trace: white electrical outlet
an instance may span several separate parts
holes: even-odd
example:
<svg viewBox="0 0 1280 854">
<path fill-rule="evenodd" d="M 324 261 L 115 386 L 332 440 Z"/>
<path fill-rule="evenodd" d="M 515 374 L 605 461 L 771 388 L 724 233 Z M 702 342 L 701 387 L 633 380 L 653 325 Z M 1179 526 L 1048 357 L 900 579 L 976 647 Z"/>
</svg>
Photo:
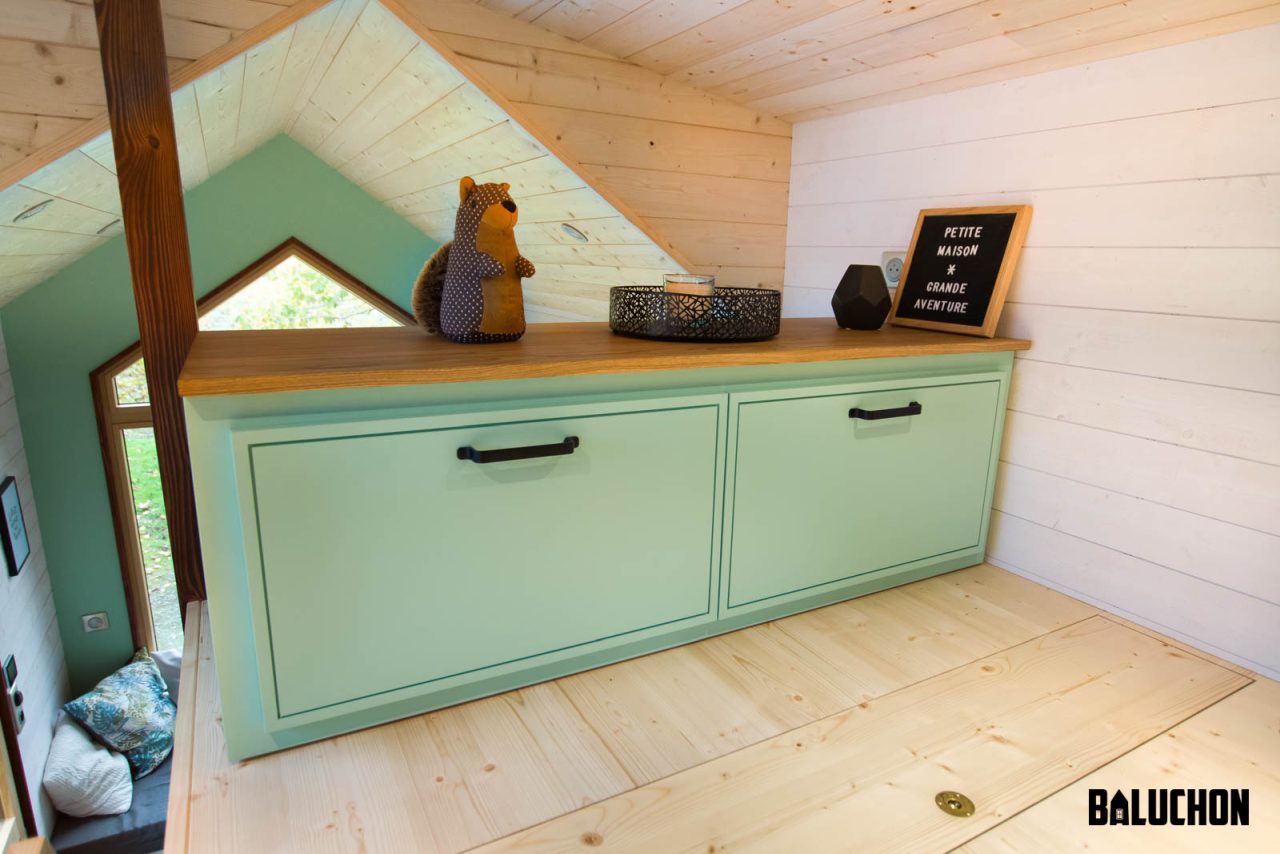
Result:
<svg viewBox="0 0 1280 854">
<path fill-rule="evenodd" d="M 905 263 L 906 255 L 905 251 L 887 251 L 882 253 L 881 265 L 888 288 L 896 288 L 899 284 Z"/>
<path fill-rule="evenodd" d="M 82 615 L 81 619 L 83 631 L 87 633 L 101 631 L 109 628 L 109 622 L 107 612 L 96 612 L 90 614 Z"/>
</svg>

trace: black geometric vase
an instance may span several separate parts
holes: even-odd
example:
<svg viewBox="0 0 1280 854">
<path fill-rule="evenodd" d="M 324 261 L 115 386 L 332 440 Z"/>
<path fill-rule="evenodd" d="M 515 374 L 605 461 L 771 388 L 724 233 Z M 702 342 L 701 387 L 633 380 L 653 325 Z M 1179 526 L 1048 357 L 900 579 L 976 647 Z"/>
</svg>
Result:
<svg viewBox="0 0 1280 854">
<path fill-rule="evenodd" d="M 835 291 L 831 302 L 837 323 L 841 328 L 865 330 L 877 330 L 882 326 L 891 308 L 892 303 L 881 268 L 876 265 L 850 264 Z"/>
</svg>

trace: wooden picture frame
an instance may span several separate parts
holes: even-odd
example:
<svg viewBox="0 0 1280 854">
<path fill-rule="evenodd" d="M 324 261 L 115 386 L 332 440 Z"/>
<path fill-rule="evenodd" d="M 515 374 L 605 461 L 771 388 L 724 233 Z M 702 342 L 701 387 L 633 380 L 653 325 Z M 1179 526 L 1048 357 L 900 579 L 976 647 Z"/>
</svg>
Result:
<svg viewBox="0 0 1280 854">
<path fill-rule="evenodd" d="M 31 555 L 31 549 L 16 480 L 13 476 L 8 476 L 0 485 L 0 540 L 10 576 L 17 576 Z"/>
<path fill-rule="evenodd" d="M 991 338 L 996 335 L 996 329 L 1030 223 L 1032 209 L 1031 205 L 1008 205 L 923 209 L 919 213 L 889 317 L 890 324 Z M 947 272 L 952 272 L 962 264 L 986 264 L 974 272 L 979 278 L 975 281 L 920 282 L 927 263 L 929 274 L 940 255 L 936 231 L 940 228 L 970 229 L 976 226 L 986 227 L 996 226 L 987 238 L 949 237 L 943 239 L 965 241 L 956 247 L 963 252 L 973 246 L 974 255 L 956 255 Z M 979 323 L 946 321 L 936 317 L 947 312 L 930 309 L 924 312 L 935 317 L 912 316 L 918 308 L 903 306 L 904 299 L 923 300 L 924 287 L 935 284 L 964 288 L 965 296 L 978 298 L 975 307 L 985 300 Z M 997 266 L 992 269 L 991 265 L 1005 227 L 1009 229 Z M 960 305 L 962 300 L 929 300 L 949 305 Z M 934 251 L 934 255 L 917 257 L 917 252 Z M 917 271 L 916 280 L 911 277 L 913 265 Z M 969 310 L 969 300 L 964 300 L 965 312 Z M 922 245 L 922 233 L 926 232 L 926 244 Z M 952 294 L 944 291 L 941 298 Z"/>
</svg>

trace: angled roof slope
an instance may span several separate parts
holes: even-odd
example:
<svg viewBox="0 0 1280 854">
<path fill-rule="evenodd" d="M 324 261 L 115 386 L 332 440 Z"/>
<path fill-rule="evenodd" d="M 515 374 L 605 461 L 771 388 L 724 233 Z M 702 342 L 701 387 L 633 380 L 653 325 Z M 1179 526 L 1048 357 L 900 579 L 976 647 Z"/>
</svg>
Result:
<svg viewBox="0 0 1280 854">
<path fill-rule="evenodd" d="M 661 74 L 761 111 L 799 121 L 1013 78 L 1279 22 L 1280 4 L 1263 0 L 1020 0 L 901 0 L 715 0 L 473 0 L 497 12 L 526 21 Z"/>
<path fill-rule="evenodd" d="M 256 31 L 174 75 L 173 106 L 184 188 L 191 189 L 277 133 L 285 132 L 439 242 L 451 238 L 460 176 L 509 181 L 522 211 L 517 237 L 524 246 L 546 246 L 548 253 L 572 253 L 577 263 L 612 269 L 619 284 L 639 270 L 668 270 L 687 266 L 672 250 L 659 246 L 642 221 L 608 193 L 591 187 L 583 170 L 514 116 L 511 104 L 456 62 L 452 52 L 395 0 L 301 0 L 273 32 Z M 120 232 L 120 209 L 110 135 L 96 122 L 75 147 L 0 192 L 0 306 Z M 581 244 L 560 227 L 568 222 L 589 238 Z"/>
</svg>

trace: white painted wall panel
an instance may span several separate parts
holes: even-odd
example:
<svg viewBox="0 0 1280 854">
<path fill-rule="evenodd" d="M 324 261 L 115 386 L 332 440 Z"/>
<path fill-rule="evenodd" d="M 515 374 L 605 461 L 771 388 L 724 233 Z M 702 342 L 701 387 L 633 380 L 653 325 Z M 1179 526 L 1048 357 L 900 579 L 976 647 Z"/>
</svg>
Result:
<svg viewBox="0 0 1280 854">
<path fill-rule="evenodd" d="M 1032 247 L 1024 248 L 1008 302 L 1194 316 L 1277 321 L 1280 316 L 1280 248 L 1139 247 Z M 829 298 L 831 288 L 849 263 L 879 263 L 882 250 L 905 250 L 909 234 L 898 234 L 889 244 L 865 246 L 789 246 L 786 265 L 788 288 L 814 288 Z M 820 299 L 818 294 L 796 298 Z"/>
<path fill-rule="evenodd" d="M 1280 468 L 1267 464 L 1022 413 L 1009 412 L 1002 460 L 1119 492 L 1280 536 Z M 1189 387 L 1186 394 L 1195 394 L 1195 387 Z"/>
<path fill-rule="evenodd" d="M 1000 330 L 1035 342 L 1016 364 L 989 553 L 990 560 L 1271 675 L 1280 674 L 1280 176 L 1280 26 L 1271 26 L 1073 68 L 800 124 L 795 127 L 784 311 L 793 316 L 828 315 L 831 290 L 848 263 L 878 263 L 881 251 L 905 249 L 919 208 L 974 204 L 1031 203 L 1034 217 Z"/>
<path fill-rule="evenodd" d="M 1007 305 L 1002 322 L 1002 333 L 1035 339 L 1035 351 L 1024 354 L 1027 359 L 1262 392 L 1280 393 L 1280 327 L 1274 321 L 1264 322 L 1028 304 Z"/>
<path fill-rule="evenodd" d="M 989 552 L 992 562 L 1088 601 L 1274 677 L 1275 634 L 1280 623 L 1280 606 L 1191 576 L 1170 572 L 1167 568 L 997 511 L 993 515 Z M 1259 655 L 1256 661 L 1241 649 Z"/>
<path fill-rule="evenodd" d="M 19 668 L 17 684 L 24 694 L 27 723 L 19 738 L 30 790 L 36 801 L 41 833 L 52 831 L 54 812 L 43 792 L 41 782 L 58 710 L 67 697 L 68 686 L 63 655 L 28 469 L 25 456 L 3 339 L 0 333 L 0 480 L 11 475 L 17 479 L 32 553 L 19 576 L 11 578 L 5 570 L 0 569 L 0 659 L 15 654 Z"/>
<path fill-rule="evenodd" d="M 1175 180 L 1142 184 L 1012 191 L 1001 188 L 982 193 L 916 196 L 911 198 L 805 204 L 803 194 L 792 191 L 788 231 L 788 247 L 873 246 L 906 245 L 921 207 L 948 207 L 987 204 L 1032 204 L 1036 207 L 1026 245 L 1030 247 L 1280 247 L 1280 183 L 1273 174 Z M 1061 156 L 1080 156 L 1080 152 L 1062 151 Z"/>
<path fill-rule="evenodd" d="M 994 185 L 1006 191 L 1103 186 L 1198 178 L 1208 175 L 1247 175 L 1280 171 L 1280 122 L 1276 121 L 1277 100 L 1268 100 L 959 143 L 931 148 L 926 155 L 915 149 L 839 160 L 840 170 L 832 171 L 827 163 L 795 164 L 791 187 L 796 196 L 816 203 L 848 200 L 884 200 L 987 192 Z M 1087 156 L 1065 157 L 1063 151 L 1088 152 Z"/>
<path fill-rule="evenodd" d="M 1014 374 L 1009 405 L 1010 410 L 1147 439 L 1280 466 L 1280 396 L 1204 385 L 1191 388 L 1185 383 L 1107 369 L 1081 370 L 1076 366 L 1021 359 Z"/>
<path fill-rule="evenodd" d="M 1276 27 L 1263 27 L 1224 36 L 1056 71 L 804 123 L 805 133 L 793 139 L 793 161 L 798 164 L 845 158 L 863 154 L 946 145 L 957 142 L 1121 120 L 1273 98 L 1280 92 L 1280 63 L 1264 61 L 1276 51 Z"/>
</svg>

